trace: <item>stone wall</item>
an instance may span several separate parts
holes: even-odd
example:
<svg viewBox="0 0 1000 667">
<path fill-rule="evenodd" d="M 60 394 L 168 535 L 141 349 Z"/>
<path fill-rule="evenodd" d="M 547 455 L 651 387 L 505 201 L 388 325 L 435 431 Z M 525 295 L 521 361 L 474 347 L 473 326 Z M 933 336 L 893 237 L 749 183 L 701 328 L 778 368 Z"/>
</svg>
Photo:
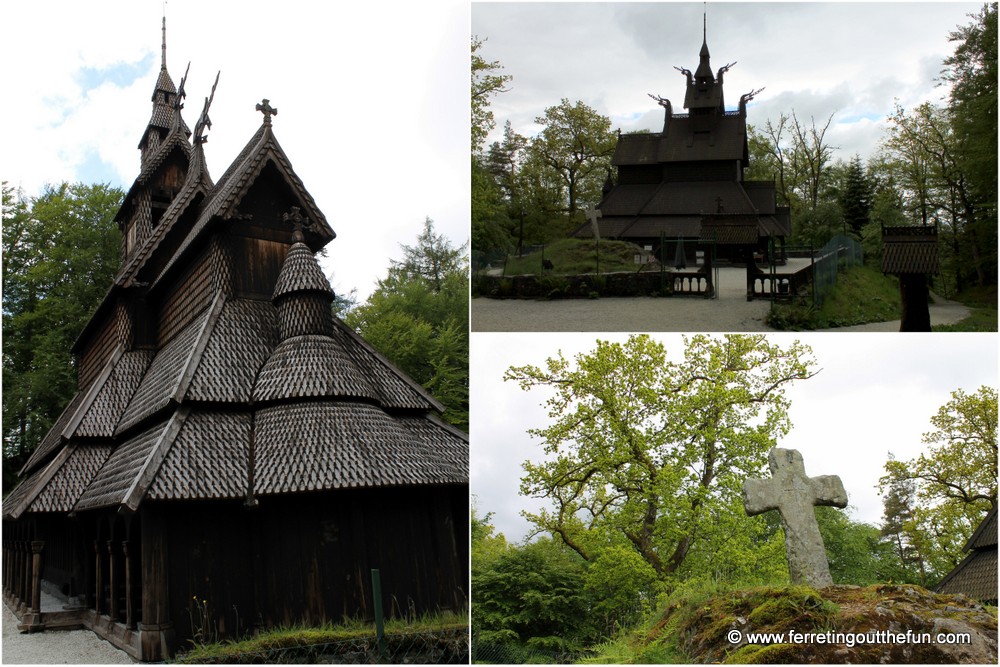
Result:
<svg viewBox="0 0 1000 667">
<path fill-rule="evenodd" d="M 670 275 L 657 272 L 622 272 L 602 274 L 560 275 L 480 276 L 473 279 L 473 295 L 495 298 L 523 298 L 538 299 L 551 298 L 596 298 L 602 296 L 672 296 Z"/>
</svg>

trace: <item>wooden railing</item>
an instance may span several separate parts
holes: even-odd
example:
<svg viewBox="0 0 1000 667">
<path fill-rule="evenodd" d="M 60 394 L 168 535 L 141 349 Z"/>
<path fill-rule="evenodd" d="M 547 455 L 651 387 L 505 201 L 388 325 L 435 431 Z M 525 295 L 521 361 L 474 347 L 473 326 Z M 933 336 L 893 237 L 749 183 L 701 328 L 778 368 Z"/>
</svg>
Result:
<svg viewBox="0 0 1000 667">
<path fill-rule="evenodd" d="M 714 285 L 711 270 L 707 270 L 700 270 L 684 271 L 678 270 L 668 272 L 672 282 L 673 296 L 699 296 L 707 298 L 714 296 Z"/>
</svg>

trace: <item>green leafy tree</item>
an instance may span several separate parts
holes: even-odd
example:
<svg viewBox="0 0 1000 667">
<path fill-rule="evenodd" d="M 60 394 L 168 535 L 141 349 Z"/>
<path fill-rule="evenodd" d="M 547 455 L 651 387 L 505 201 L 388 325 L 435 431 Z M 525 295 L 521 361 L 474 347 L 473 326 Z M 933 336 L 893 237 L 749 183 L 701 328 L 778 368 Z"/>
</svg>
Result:
<svg viewBox="0 0 1000 667">
<path fill-rule="evenodd" d="M 960 389 L 952 392 L 952 398 L 930 420 L 935 429 L 925 434 L 922 440 L 928 451 L 911 461 L 899 461 L 891 458 L 885 465 L 886 474 L 879 481 L 883 492 L 895 485 L 912 483 L 914 491 L 912 518 L 902 523 L 911 544 L 925 559 L 930 585 L 962 560 L 964 544 L 987 511 L 997 503 L 997 393 L 995 388 L 983 386 L 975 394 L 968 394 Z"/>
<path fill-rule="evenodd" d="M 669 577 L 680 569 L 691 551 L 717 530 L 719 515 L 734 512 L 745 477 L 760 472 L 768 451 L 790 428 L 784 389 L 790 382 L 811 377 L 811 351 L 797 342 L 786 348 L 771 344 L 764 336 L 693 337 L 686 340 L 683 361 L 668 360 L 664 346 L 645 335 L 630 337 L 625 344 L 601 342 L 591 354 L 578 354 L 573 365 L 562 356 L 548 359 L 545 367 L 510 367 L 505 376 L 526 390 L 543 386 L 553 394 L 546 402 L 552 422 L 548 427 L 529 431 L 543 440 L 545 457 L 524 463 L 521 494 L 550 499 L 553 508 L 524 515 L 541 530 L 555 535 L 589 562 L 595 560 L 611 536 L 631 545 L 661 579 Z"/>
<path fill-rule="evenodd" d="M 119 264 L 120 234 L 114 219 L 123 197 L 122 190 L 105 185 L 64 184 L 46 187 L 38 197 L 26 198 L 3 183 L 3 403 L 4 491 L 11 489 L 18 471 L 44 436 L 76 390 L 76 371 L 70 348 L 100 302 Z"/>
<path fill-rule="evenodd" d="M 397 366 L 430 391 L 445 407 L 444 417 L 449 423 L 468 431 L 468 367 L 469 345 L 468 322 L 468 262 L 465 245 L 454 249 L 447 238 L 434 232 L 432 221 L 428 218 L 415 246 L 401 245 L 404 259 L 391 262 L 387 277 L 381 280 L 367 302 L 353 308 L 344 321 Z"/>
<path fill-rule="evenodd" d="M 491 97 L 506 91 L 505 87 L 512 79 L 512 75 L 498 74 L 503 68 L 499 61 L 486 61 L 479 52 L 486 40 L 473 36 L 471 40 L 471 130 L 472 153 L 479 152 L 489 133 L 495 126 L 494 114 L 489 108 Z"/>
<path fill-rule="evenodd" d="M 601 190 L 611 165 L 611 160 L 616 144 L 616 134 L 612 132 L 610 120 L 581 101 L 573 103 L 564 98 L 559 105 L 548 108 L 534 121 L 544 127 L 530 144 L 528 160 L 548 176 L 549 184 L 557 186 L 561 195 L 560 200 L 569 219 L 576 220 L 576 211 L 588 203 L 596 204 L 601 200 Z"/>
</svg>

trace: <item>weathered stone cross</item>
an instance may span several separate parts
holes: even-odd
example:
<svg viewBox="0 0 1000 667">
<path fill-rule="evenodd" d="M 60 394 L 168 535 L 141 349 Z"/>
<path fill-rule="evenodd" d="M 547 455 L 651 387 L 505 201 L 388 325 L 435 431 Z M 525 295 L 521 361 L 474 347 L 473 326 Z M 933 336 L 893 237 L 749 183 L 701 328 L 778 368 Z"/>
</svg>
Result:
<svg viewBox="0 0 1000 667">
<path fill-rule="evenodd" d="M 598 219 L 602 217 L 602 214 L 600 210 L 595 208 L 591 202 L 585 210 L 585 216 L 591 223 L 595 239 L 599 240 L 600 236 L 599 232 Z"/>
<path fill-rule="evenodd" d="M 813 509 L 814 504 L 846 508 L 848 498 L 840 478 L 834 474 L 811 478 L 806 476 L 802 456 L 797 450 L 774 448 L 769 454 L 769 465 L 772 479 L 749 479 L 744 482 L 743 491 L 745 510 L 750 517 L 776 508 L 780 512 L 785 536 L 787 561 L 792 583 L 809 585 L 817 589 L 833 584 L 822 539 Z"/>
</svg>

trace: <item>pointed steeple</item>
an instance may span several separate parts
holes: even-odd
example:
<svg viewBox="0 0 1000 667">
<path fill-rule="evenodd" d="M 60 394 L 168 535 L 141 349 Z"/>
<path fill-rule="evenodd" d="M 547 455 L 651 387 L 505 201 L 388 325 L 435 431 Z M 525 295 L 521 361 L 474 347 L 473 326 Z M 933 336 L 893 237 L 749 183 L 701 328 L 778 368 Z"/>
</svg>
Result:
<svg viewBox="0 0 1000 667">
<path fill-rule="evenodd" d="M 707 10 L 703 15 L 703 41 L 699 55 L 699 64 L 692 78 L 689 70 L 677 68 L 688 76 L 688 82 L 684 105 L 693 115 L 710 115 L 716 112 L 722 115 L 725 111 L 723 93 L 723 75 L 734 63 L 728 64 L 721 68 L 716 76 L 713 72 L 710 61 L 710 53 L 707 44 Z"/>
<path fill-rule="evenodd" d="M 151 98 L 153 106 L 151 117 L 137 147 L 142 151 L 142 163 L 144 167 L 147 156 L 153 152 L 163 138 L 172 128 L 175 121 L 175 107 L 179 101 L 177 89 L 167 69 L 166 56 L 166 20 L 165 15 L 162 19 L 161 34 L 161 68 Z M 187 135 L 191 135 L 188 129 L 180 119 L 180 125 Z"/>
<path fill-rule="evenodd" d="M 714 79 L 710 63 L 710 55 L 707 43 L 707 11 L 703 16 L 703 43 L 700 52 L 700 62 L 695 74 L 696 81 L 703 82 L 706 80 L 710 83 Z"/>
</svg>

